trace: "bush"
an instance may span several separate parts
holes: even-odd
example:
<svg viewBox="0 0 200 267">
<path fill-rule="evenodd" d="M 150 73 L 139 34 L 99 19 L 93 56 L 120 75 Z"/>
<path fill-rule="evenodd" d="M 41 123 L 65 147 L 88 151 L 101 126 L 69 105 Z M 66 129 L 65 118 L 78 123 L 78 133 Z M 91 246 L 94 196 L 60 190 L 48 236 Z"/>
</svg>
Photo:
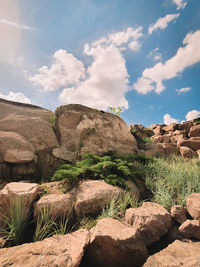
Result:
<svg viewBox="0 0 200 267">
<path fill-rule="evenodd" d="M 77 162 L 73 165 L 67 164 L 60 166 L 58 170 L 54 174 L 51 180 L 53 181 L 60 180 L 66 180 L 69 185 L 74 186 L 79 180 L 84 179 L 104 180 L 110 184 L 119 186 L 125 189 L 128 189 L 125 182 L 127 180 L 131 180 L 137 184 L 137 178 L 142 179 L 145 167 L 144 164 L 150 161 L 152 158 L 141 155 L 127 155 L 123 156 L 111 155 L 100 156 L 94 155 L 88 153 L 83 155 L 83 160 Z"/>
</svg>

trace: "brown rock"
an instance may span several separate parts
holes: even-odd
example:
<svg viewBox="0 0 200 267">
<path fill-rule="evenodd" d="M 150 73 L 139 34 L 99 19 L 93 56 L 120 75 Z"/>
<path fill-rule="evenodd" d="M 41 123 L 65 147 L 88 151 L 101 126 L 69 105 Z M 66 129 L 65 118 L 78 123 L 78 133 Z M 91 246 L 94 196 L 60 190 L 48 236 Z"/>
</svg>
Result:
<svg viewBox="0 0 200 267">
<path fill-rule="evenodd" d="M 160 143 L 155 144 L 147 143 L 145 145 L 145 155 L 150 156 L 164 156 L 164 154 L 163 145 Z"/>
<path fill-rule="evenodd" d="M 0 214 L 0 224 L 4 226 L 4 216 L 10 216 L 10 206 L 18 205 L 22 205 L 22 210 L 24 218 L 29 214 L 32 203 L 37 199 L 39 193 L 39 189 L 38 184 L 34 183 L 13 182 L 8 184 L 0 191 L 0 209 L 4 212 Z"/>
<path fill-rule="evenodd" d="M 200 149 L 196 151 L 199 158 L 200 158 Z"/>
<path fill-rule="evenodd" d="M 74 162 L 77 158 L 78 157 L 77 152 L 72 152 L 67 150 L 62 147 L 63 148 L 57 148 L 53 149 L 52 154 L 55 157 L 59 159 L 62 159 L 70 162 Z"/>
<path fill-rule="evenodd" d="M 196 152 L 188 147 L 183 146 L 181 147 L 180 148 L 180 153 L 183 158 L 191 158 L 195 156 L 196 156 Z"/>
<path fill-rule="evenodd" d="M 158 125 L 157 127 L 153 129 L 154 134 L 157 135 L 161 135 L 165 132 L 162 130 L 162 125 Z"/>
<path fill-rule="evenodd" d="M 179 205 L 175 205 L 172 207 L 170 212 L 172 217 L 180 224 L 181 224 L 185 221 L 187 220 L 186 212 L 187 212 L 185 208 L 183 206 Z"/>
<path fill-rule="evenodd" d="M 195 125 L 190 128 L 189 137 L 200 137 L 200 124 L 196 124 L 198 125 Z"/>
<path fill-rule="evenodd" d="M 178 124 L 174 123 L 172 123 L 163 127 L 163 130 L 167 132 L 170 131 L 174 131 L 178 129 Z"/>
<path fill-rule="evenodd" d="M 200 242 L 192 243 L 184 242 L 177 240 L 175 242 L 171 244 L 166 248 L 155 254 L 149 257 L 145 264 L 142 266 L 147 267 L 170 267 L 174 266 L 179 267 L 183 266 L 186 267 L 199 267 L 200 265 Z"/>
<path fill-rule="evenodd" d="M 85 249 L 89 242 L 89 232 L 86 230 L 81 229 L 81 230 L 74 232 L 74 233 L 61 236 L 54 236 L 35 243 L 24 244 L 19 246 L 8 248 L 4 248 L 0 250 L 0 258 L 1 266 L 14 266 L 12 267 L 25 266 L 37 267 L 39 266 L 44 267 L 48 266 L 57 267 L 78 267 L 81 261 Z"/>
<path fill-rule="evenodd" d="M 171 217 L 167 210 L 163 207 L 158 204 L 149 202 L 144 202 L 141 207 L 137 208 L 131 208 L 127 210 L 126 211 L 125 217 L 125 221 L 130 224 L 135 228 L 139 230 L 141 234 L 146 245 L 149 245 L 159 240 L 162 235 L 166 233 L 171 226 L 172 220 L 171 222 Z"/>
<path fill-rule="evenodd" d="M 194 219 L 200 220 L 200 193 L 192 193 L 192 194 L 188 196 L 186 201 L 187 205 L 187 210 L 188 212 L 192 217 Z"/>
<path fill-rule="evenodd" d="M 152 130 L 156 128 L 157 128 L 158 124 L 152 124 L 150 127 Z"/>
<path fill-rule="evenodd" d="M 141 238 L 140 234 L 135 228 L 111 218 L 106 218 L 98 221 L 97 226 L 90 230 L 91 233 L 90 244 L 87 249 L 86 256 L 86 261 L 89 266 L 107 266 L 111 267 L 132 266 L 141 266 L 145 261 L 147 257 L 147 250 L 145 245 Z"/>
<path fill-rule="evenodd" d="M 4 239 L 0 237 L 0 249 L 4 246 L 5 242 L 5 240 Z"/>
<path fill-rule="evenodd" d="M 10 163 L 16 164 L 20 164 L 32 162 L 35 158 L 35 156 L 33 152 L 29 151 L 22 151 L 15 149 L 16 150 L 10 149 L 8 149 L 5 153 L 4 157 L 4 161 Z"/>
<path fill-rule="evenodd" d="M 120 188 L 106 183 L 107 182 L 96 180 L 89 180 L 81 183 L 77 189 L 76 192 L 77 197 L 75 205 L 75 212 L 78 217 L 81 217 L 87 215 L 94 215 L 99 213 L 110 201 L 112 197 L 117 196 L 123 193 L 125 191 Z"/>
<path fill-rule="evenodd" d="M 180 153 L 180 149 L 175 145 L 170 143 L 163 143 L 163 146 L 164 154 L 168 156 L 169 155 L 173 154 L 178 155 Z"/>
<path fill-rule="evenodd" d="M 151 140 L 155 142 L 156 143 L 170 143 L 170 137 L 163 135 L 155 135 L 151 137 Z"/>
<path fill-rule="evenodd" d="M 71 193 L 66 193 L 68 194 L 49 194 L 42 197 L 35 203 L 34 210 L 34 217 L 37 218 L 39 214 L 45 210 L 47 210 L 49 213 L 50 218 L 53 219 L 62 218 L 60 219 L 69 218 L 72 216 L 74 207 L 73 206 L 73 198 Z"/>
<path fill-rule="evenodd" d="M 179 228 L 180 233 L 184 236 L 188 238 L 195 238 L 200 240 L 200 221 L 198 220 L 186 220 Z"/>
<path fill-rule="evenodd" d="M 47 194 L 62 194 L 66 193 L 71 190 L 70 186 L 69 186 L 63 181 L 56 181 L 52 182 L 44 183 L 40 185 L 39 189 L 42 195 L 44 193 Z"/>
<path fill-rule="evenodd" d="M 179 125 L 179 129 L 182 130 L 184 130 L 186 134 L 188 134 L 190 130 L 190 129 L 193 125 L 193 122 L 191 121 L 186 121 L 188 122 L 183 122 L 183 123 Z"/>
<path fill-rule="evenodd" d="M 183 146 L 188 147 L 195 151 L 199 149 L 200 149 L 200 140 L 189 139 L 185 140 L 180 139 L 179 141 L 178 139 L 177 145 L 178 147 L 182 147 Z"/>
<path fill-rule="evenodd" d="M 80 105 L 71 104 L 66 106 L 62 106 L 56 110 L 57 121 L 57 125 L 59 129 L 60 133 L 60 140 L 62 149 L 79 154 L 88 152 L 96 154 L 101 155 L 109 151 L 113 151 L 118 154 L 126 154 L 133 153 L 138 151 L 137 144 L 136 140 L 130 132 L 129 128 L 121 118 L 113 114 L 93 109 Z"/>
</svg>

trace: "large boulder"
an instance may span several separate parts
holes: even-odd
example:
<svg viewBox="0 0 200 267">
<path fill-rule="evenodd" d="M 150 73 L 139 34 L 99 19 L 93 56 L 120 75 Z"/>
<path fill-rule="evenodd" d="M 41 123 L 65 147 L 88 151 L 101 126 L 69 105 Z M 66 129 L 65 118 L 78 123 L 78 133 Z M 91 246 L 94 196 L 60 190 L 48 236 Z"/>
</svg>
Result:
<svg viewBox="0 0 200 267">
<path fill-rule="evenodd" d="M 90 230 L 90 244 L 87 248 L 85 258 L 85 262 L 86 266 L 107 266 L 111 267 L 132 266 L 138 267 L 142 265 L 145 261 L 148 255 L 146 247 L 143 241 L 139 232 L 135 228 L 128 225 L 117 220 L 110 218 L 106 218 L 98 221 L 96 226 Z"/>
<path fill-rule="evenodd" d="M 116 197 L 123 193 L 125 191 L 124 190 L 118 187 L 110 185 L 103 181 L 93 180 L 89 180 L 81 183 L 78 187 L 75 192 L 76 196 L 75 208 L 75 212 L 76 216 L 81 217 L 87 215 L 95 215 L 97 214 L 104 208 L 108 205 L 112 197 Z"/>
<path fill-rule="evenodd" d="M 200 220 L 200 193 L 194 193 L 190 194 L 187 198 L 186 202 L 187 206 L 187 210 L 190 215 L 191 215 L 193 219 Z"/>
<path fill-rule="evenodd" d="M 185 146 L 181 146 L 180 149 L 180 153 L 183 158 L 191 158 L 195 156 L 196 156 L 196 152 L 190 148 Z"/>
<path fill-rule="evenodd" d="M 163 130 L 167 132 L 170 131 L 174 131 L 178 129 L 179 125 L 175 123 L 172 123 L 168 125 L 162 127 Z"/>
<path fill-rule="evenodd" d="M 150 156 L 163 156 L 165 155 L 163 147 L 163 144 L 161 143 L 151 144 L 153 143 L 146 143 L 145 146 L 145 155 Z"/>
<path fill-rule="evenodd" d="M 125 217 L 125 221 L 130 224 L 133 225 L 134 228 L 138 229 L 141 234 L 146 245 L 149 245 L 159 240 L 161 236 L 165 234 L 168 230 L 171 227 L 172 223 L 171 217 L 169 213 L 165 208 L 158 204 L 149 202 L 144 202 L 141 207 L 137 208 L 131 208 L 126 210 Z"/>
<path fill-rule="evenodd" d="M 63 148 L 62 151 L 66 150 L 67 151 L 77 153 L 77 155 L 82 153 L 89 152 L 96 154 L 101 155 L 109 151 L 112 151 L 118 154 L 126 154 L 138 152 L 137 143 L 135 139 L 130 132 L 129 128 L 121 118 L 113 114 L 106 112 L 90 108 L 81 105 L 69 104 L 71 105 L 63 106 L 59 107 L 56 111 L 57 122 L 57 126 L 59 130 L 61 147 Z"/>
<path fill-rule="evenodd" d="M 187 211 L 183 206 L 179 205 L 176 205 L 172 206 L 170 211 L 171 215 L 174 219 L 174 220 L 180 224 L 181 224 L 187 220 Z"/>
<path fill-rule="evenodd" d="M 14 266 L 12 267 L 25 266 L 37 267 L 39 266 L 44 267 L 48 266 L 55 267 L 59 266 L 74 267 L 79 267 L 80 263 L 85 250 L 89 242 L 89 232 L 86 230 L 81 229 L 81 230 L 74 232 L 74 233 L 61 236 L 55 236 L 33 243 L 25 244 L 18 246 L 7 248 L 0 249 L 0 258 L 1 266 Z"/>
<path fill-rule="evenodd" d="M 195 151 L 199 149 L 200 149 L 200 141 L 199 137 L 198 139 L 189 138 L 191 139 L 188 139 L 184 140 L 186 139 L 181 139 L 177 141 L 177 145 L 178 147 L 182 147 L 183 146 L 188 147 Z"/>
<path fill-rule="evenodd" d="M 171 244 L 166 248 L 155 254 L 149 257 L 145 264 L 142 266 L 147 267 L 167 267 L 171 266 L 182 267 L 180 266 L 189 267 L 199 267 L 200 265 L 200 242 L 191 243 L 179 241 L 180 240 L 176 240 L 175 242 Z"/>
</svg>

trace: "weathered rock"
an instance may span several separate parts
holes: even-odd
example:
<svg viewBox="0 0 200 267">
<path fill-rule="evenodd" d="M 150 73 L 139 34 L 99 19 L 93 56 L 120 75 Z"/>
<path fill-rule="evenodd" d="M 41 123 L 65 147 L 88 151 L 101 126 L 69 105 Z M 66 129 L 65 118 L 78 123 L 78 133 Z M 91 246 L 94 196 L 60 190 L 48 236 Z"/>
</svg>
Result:
<svg viewBox="0 0 200 267">
<path fill-rule="evenodd" d="M 32 203 L 37 199 L 39 192 L 38 193 L 39 188 L 37 183 L 33 183 L 13 182 L 8 184 L 0 191 L 0 208 L 3 212 L 4 213 L 0 213 L 0 224 L 4 226 L 4 216 L 10 216 L 10 206 L 20 205 L 22 208 L 22 213 L 24 217 L 28 216 Z"/>
<path fill-rule="evenodd" d="M 8 149 L 5 153 L 4 157 L 4 161 L 9 163 L 18 164 L 22 164 L 31 162 L 36 158 L 34 153 L 30 151 L 23 151 L 15 149 Z"/>
<path fill-rule="evenodd" d="M 89 266 L 103 266 L 108 267 L 135 266 L 141 266 L 145 261 L 148 255 L 146 247 L 139 233 L 135 228 L 111 218 L 106 218 L 98 221 L 97 226 L 90 230 L 90 244 L 87 249 L 86 254 L 86 261 Z"/>
<path fill-rule="evenodd" d="M 7 248 L 0 249 L 0 258 L 1 266 L 14 266 L 12 267 L 25 266 L 37 267 L 39 266 L 44 267 L 48 266 L 57 267 L 57 266 L 62 267 L 78 267 L 81 261 L 85 249 L 89 242 L 89 232 L 86 230 L 81 229 L 81 230 L 74 232 L 74 233 L 61 236 L 54 236 L 43 240 L 38 242 L 20 245 L 15 247 Z"/>
<path fill-rule="evenodd" d="M 183 146 L 181 147 L 180 148 L 180 153 L 183 158 L 191 158 L 195 156 L 196 156 L 196 152 L 188 147 Z"/>
<path fill-rule="evenodd" d="M 200 149 L 200 140 L 189 139 L 185 140 L 180 139 L 180 140 L 177 141 L 177 145 L 178 147 L 182 147 L 183 146 L 188 147 L 195 151 L 199 149 Z"/>
<path fill-rule="evenodd" d="M 159 240 L 162 235 L 166 233 L 171 226 L 172 223 L 170 215 L 166 209 L 158 204 L 149 202 L 144 202 L 141 207 L 137 208 L 131 208 L 127 210 L 126 209 L 125 217 L 125 221 L 130 224 L 135 228 L 139 230 L 141 234 L 146 245 L 149 245 Z"/>
<path fill-rule="evenodd" d="M 41 194 L 45 193 L 46 194 L 63 194 L 68 192 L 68 190 L 69 192 L 71 188 L 67 183 L 66 185 L 65 181 L 56 181 L 52 182 L 43 183 L 39 186 L 39 190 Z"/>
<path fill-rule="evenodd" d="M 158 124 L 152 124 L 150 127 L 152 130 L 156 128 L 157 128 Z"/>
<path fill-rule="evenodd" d="M 59 129 L 60 135 L 60 140 L 62 148 L 68 151 L 75 152 L 79 154 L 83 153 L 88 152 L 96 154 L 101 155 L 109 151 L 113 151 L 118 154 L 126 154 L 133 153 L 138 151 L 137 144 L 135 139 L 130 132 L 128 127 L 123 120 L 119 117 L 113 114 L 93 109 L 80 105 L 71 104 L 66 106 L 62 106 L 56 110 L 57 121 L 57 125 Z"/>
<path fill-rule="evenodd" d="M 187 211 L 186 210 L 183 206 L 179 205 L 175 205 L 171 207 L 171 212 L 170 210 L 171 215 L 175 220 L 176 221 L 180 224 L 181 224 L 185 221 L 187 220 L 187 216 L 186 215 Z"/>
<path fill-rule="evenodd" d="M 155 144 L 147 143 L 145 145 L 145 155 L 150 156 L 164 156 L 164 154 L 163 145 L 160 143 Z"/>
<path fill-rule="evenodd" d="M 188 134 L 190 130 L 190 129 L 193 125 L 193 122 L 191 121 L 186 121 L 188 122 L 183 122 L 183 123 L 179 125 L 179 129 L 182 130 L 184 130 L 186 134 Z"/>
<path fill-rule="evenodd" d="M 156 143 L 170 143 L 170 137 L 163 135 L 155 135 L 151 137 L 151 140 L 155 142 Z"/>
<path fill-rule="evenodd" d="M 34 208 L 34 218 L 35 216 L 36 220 L 40 213 L 46 211 L 49 213 L 49 217 L 52 219 L 56 219 L 58 218 L 62 219 L 69 218 L 73 216 L 73 209 L 74 211 L 73 202 L 73 197 L 71 193 L 66 193 L 68 194 L 49 194 L 42 197 L 35 203 Z"/>
<path fill-rule="evenodd" d="M 104 207 L 109 203 L 112 197 L 117 196 L 118 196 L 124 192 L 125 191 L 120 188 L 106 183 L 107 182 L 96 180 L 89 180 L 81 183 L 77 189 L 76 192 L 77 197 L 75 205 L 75 212 L 78 217 L 81 217 L 87 215 L 94 215 L 99 213 L 102 209 Z"/>
<path fill-rule="evenodd" d="M 154 134 L 157 135 L 161 135 L 165 132 L 162 130 L 162 125 L 157 125 L 157 127 L 153 129 Z"/>
<path fill-rule="evenodd" d="M 184 236 L 188 238 L 195 238 L 200 240 L 200 221 L 198 220 L 186 220 L 179 228 L 180 233 Z"/>
<path fill-rule="evenodd" d="M 190 128 L 189 137 L 200 137 L 200 124 L 196 124 L 198 125 L 195 125 Z"/>
<path fill-rule="evenodd" d="M 70 162 L 74 162 L 77 158 L 78 157 L 77 152 L 72 152 L 67 150 L 62 147 L 63 148 L 57 148 L 53 149 L 52 153 L 54 157 L 59 158 L 57 159 L 62 159 Z"/>
<path fill-rule="evenodd" d="M 175 242 L 171 244 L 166 248 L 157 253 L 152 256 L 151 255 L 143 266 L 146 267 L 167 267 L 171 266 L 182 267 L 180 266 L 189 267 L 199 267 L 200 265 L 200 242 L 191 243 L 179 241 L 180 240 L 176 240 Z"/>
<path fill-rule="evenodd" d="M 187 205 L 187 210 L 188 212 L 192 217 L 194 219 L 200 220 L 200 193 L 192 193 L 192 194 L 188 196 L 186 201 Z"/>
<path fill-rule="evenodd" d="M 168 131 L 174 131 L 178 129 L 178 124 L 174 123 L 171 123 L 171 124 L 164 126 L 162 129 L 167 132 Z"/>
<path fill-rule="evenodd" d="M 180 153 L 180 149 L 175 145 L 171 143 L 163 143 L 163 148 L 164 154 L 168 156 L 172 154 L 178 155 Z"/>
</svg>

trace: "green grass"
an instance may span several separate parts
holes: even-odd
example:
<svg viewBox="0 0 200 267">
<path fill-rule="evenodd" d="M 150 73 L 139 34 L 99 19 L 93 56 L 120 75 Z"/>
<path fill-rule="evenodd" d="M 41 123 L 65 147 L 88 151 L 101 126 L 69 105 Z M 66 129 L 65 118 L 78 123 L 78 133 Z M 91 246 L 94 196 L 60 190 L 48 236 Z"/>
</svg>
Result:
<svg viewBox="0 0 200 267">
<path fill-rule="evenodd" d="M 125 189 L 129 189 L 124 181 L 131 180 L 137 184 L 137 179 L 141 179 L 145 168 L 144 164 L 152 160 L 151 158 L 146 156 L 140 155 L 126 155 L 124 156 L 108 155 L 101 157 L 96 155 L 88 154 L 83 154 L 83 160 L 77 162 L 73 165 L 69 164 L 65 164 L 60 167 L 54 174 L 51 180 L 54 181 L 60 180 L 64 180 L 72 187 L 76 185 L 79 181 L 83 179 L 104 180 L 108 183 L 114 185 L 119 186 Z"/>
<path fill-rule="evenodd" d="M 169 209 L 172 206 L 176 204 L 183 205 L 185 206 L 187 196 L 194 192 L 200 192 L 200 161 L 196 158 L 186 161 L 179 156 L 173 155 L 167 158 L 158 158 L 148 164 L 150 172 L 146 173 L 146 186 L 153 192 L 154 196 L 152 200 L 160 204 Z"/>
<path fill-rule="evenodd" d="M 5 212 L 7 211 L 1 210 L 1 211 L 3 219 L 5 223 L 5 227 L 1 227 L 0 230 L 0 236 L 7 241 L 11 242 L 11 244 L 15 245 L 19 245 L 23 241 L 24 235 L 24 231 L 26 228 L 29 222 L 29 214 L 27 208 L 27 206 L 24 201 L 23 198 L 13 198 L 12 200 L 11 198 L 8 208 L 8 213 Z"/>
</svg>

